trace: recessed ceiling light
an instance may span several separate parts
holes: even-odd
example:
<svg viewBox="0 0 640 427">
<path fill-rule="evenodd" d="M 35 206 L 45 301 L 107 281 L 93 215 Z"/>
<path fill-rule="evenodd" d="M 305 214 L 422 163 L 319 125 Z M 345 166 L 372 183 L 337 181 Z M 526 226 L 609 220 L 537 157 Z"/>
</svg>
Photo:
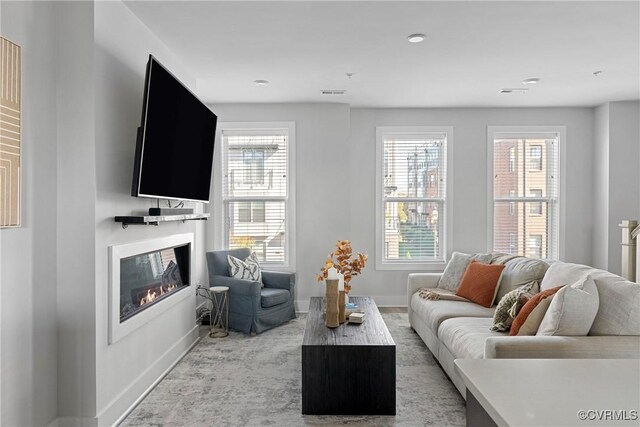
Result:
<svg viewBox="0 0 640 427">
<path fill-rule="evenodd" d="M 531 84 L 536 84 L 540 82 L 540 78 L 529 78 L 524 80 L 523 79 L 522 84 L 528 85 Z"/>
<path fill-rule="evenodd" d="M 408 41 L 411 43 L 419 43 L 425 40 L 426 39 L 426 35 L 419 33 L 415 33 L 417 34 L 412 34 L 407 37 Z"/>
<path fill-rule="evenodd" d="M 526 88 L 504 88 L 500 90 L 500 93 L 506 93 L 504 94 L 511 93 L 525 93 L 530 89 Z"/>
<path fill-rule="evenodd" d="M 260 86 L 265 86 L 269 85 L 269 81 L 265 80 L 255 80 L 254 83 L 255 85 Z"/>
<path fill-rule="evenodd" d="M 593 76 L 598 77 L 604 72 L 602 70 L 598 70 L 598 71 L 593 72 Z"/>
<path fill-rule="evenodd" d="M 344 95 L 346 92 L 346 90 L 342 89 L 324 89 L 320 92 L 324 95 Z"/>
</svg>

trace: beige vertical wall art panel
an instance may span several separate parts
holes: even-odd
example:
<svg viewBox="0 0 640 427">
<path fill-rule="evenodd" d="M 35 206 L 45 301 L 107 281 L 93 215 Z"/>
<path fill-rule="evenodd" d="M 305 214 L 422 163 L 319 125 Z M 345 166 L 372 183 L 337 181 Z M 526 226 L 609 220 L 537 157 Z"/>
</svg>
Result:
<svg viewBox="0 0 640 427">
<path fill-rule="evenodd" d="M 0 227 L 15 227 L 20 226 L 21 215 L 20 211 L 21 195 L 21 109 L 21 47 L 0 36 L 0 69 L 1 73 L 0 82 Z"/>
</svg>

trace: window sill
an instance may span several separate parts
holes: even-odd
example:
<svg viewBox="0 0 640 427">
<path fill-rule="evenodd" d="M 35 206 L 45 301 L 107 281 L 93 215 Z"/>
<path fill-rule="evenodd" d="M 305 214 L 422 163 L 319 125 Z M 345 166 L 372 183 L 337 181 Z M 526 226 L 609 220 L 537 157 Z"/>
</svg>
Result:
<svg viewBox="0 0 640 427">
<path fill-rule="evenodd" d="M 444 260 L 434 261 L 423 261 L 401 262 L 386 262 L 378 260 L 376 262 L 376 270 L 385 271 L 413 271 L 436 272 L 442 272 L 448 263 Z"/>
</svg>

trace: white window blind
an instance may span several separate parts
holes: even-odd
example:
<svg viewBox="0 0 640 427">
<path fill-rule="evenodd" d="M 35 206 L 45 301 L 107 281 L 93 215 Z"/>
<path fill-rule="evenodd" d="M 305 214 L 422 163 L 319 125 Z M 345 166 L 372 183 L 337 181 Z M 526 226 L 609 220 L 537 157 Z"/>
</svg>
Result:
<svg viewBox="0 0 640 427">
<path fill-rule="evenodd" d="M 493 251 L 553 260 L 558 259 L 558 226 L 559 222 L 558 179 L 558 152 L 559 138 L 558 133 L 549 133 L 526 135 L 499 133 L 493 134 Z"/>
<path fill-rule="evenodd" d="M 289 195 L 289 140 L 288 129 L 244 129 L 222 130 L 222 171 L 223 175 L 222 204 L 225 237 L 224 246 L 230 249 L 248 247 L 254 250 L 262 263 L 286 264 L 289 257 L 288 219 Z"/>
<path fill-rule="evenodd" d="M 446 179 L 447 175 L 446 164 L 447 134 L 443 132 L 384 133 L 382 137 L 382 167 L 378 168 L 383 184 L 379 195 L 382 224 L 379 224 L 382 243 L 382 263 L 444 261 L 445 219 L 447 186 Z"/>
</svg>

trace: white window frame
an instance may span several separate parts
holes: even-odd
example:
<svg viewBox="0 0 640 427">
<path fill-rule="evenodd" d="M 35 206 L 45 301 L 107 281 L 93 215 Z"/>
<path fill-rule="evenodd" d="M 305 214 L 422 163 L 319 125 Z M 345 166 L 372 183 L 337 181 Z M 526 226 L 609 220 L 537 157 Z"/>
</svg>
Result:
<svg viewBox="0 0 640 427">
<path fill-rule="evenodd" d="M 374 235 L 375 239 L 376 270 L 401 270 L 424 271 L 442 271 L 446 265 L 448 257 L 448 250 L 451 246 L 452 236 L 449 226 L 452 222 L 452 200 L 453 174 L 452 149 L 454 141 L 453 126 L 378 126 L 376 130 L 376 204 L 375 208 L 376 216 Z M 441 228 L 443 236 L 440 242 L 441 247 L 442 259 L 430 261 L 418 260 L 412 261 L 404 260 L 400 261 L 384 259 L 385 238 L 384 231 L 384 204 L 385 200 L 383 196 L 384 188 L 384 136 L 389 134 L 398 135 L 406 134 L 413 135 L 422 133 L 438 133 L 446 135 L 446 149 L 445 153 L 446 169 L 446 179 L 445 192 L 443 200 L 444 214 L 438 220 L 442 221 Z"/>
<path fill-rule="evenodd" d="M 489 252 L 493 251 L 494 221 L 494 194 L 493 190 L 494 176 L 493 160 L 495 135 L 500 134 L 504 137 L 519 139 L 549 138 L 551 134 L 558 135 L 558 158 L 556 183 L 557 187 L 556 204 L 558 209 L 557 239 L 557 260 L 564 260 L 565 256 L 566 216 L 565 217 L 564 199 L 566 192 L 566 182 L 564 178 L 566 170 L 566 126 L 559 125 L 539 126 L 487 126 L 487 248 Z M 531 198 L 531 202 L 540 201 L 548 201 L 547 198 Z M 525 251 L 527 242 L 525 242 Z"/>
<path fill-rule="evenodd" d="M 214 172 L 212 176 L 213 207 L 212 218 L 213 226 L 208 234 L 208 240 L 213 243 L 212 247 L 208 246 L 208 250 L 225 250 L 225 218 L 223 194 L 224 173 L 222 161 L 223 142 L 222 135 L 223 131 L 257 133 L 261 131 L 271 134 L 275 131 L 286 130 L 288 134 L 287 145 L 287 185 L 285 222 L 286 236 L 285 259 L 284 263 L 262 262 L 260 263 L 270 270 L 281 271 L 294 271 L 296 267 L 296 187 L 295 167 L 296 155 L 296 135 L 295 122 L 219 122 L 216 131 L 216 149 L 214 155 Z M 255 199 L 264 199 L 268 202 L 268 198 L 255 197 Z"/>
</svg>

